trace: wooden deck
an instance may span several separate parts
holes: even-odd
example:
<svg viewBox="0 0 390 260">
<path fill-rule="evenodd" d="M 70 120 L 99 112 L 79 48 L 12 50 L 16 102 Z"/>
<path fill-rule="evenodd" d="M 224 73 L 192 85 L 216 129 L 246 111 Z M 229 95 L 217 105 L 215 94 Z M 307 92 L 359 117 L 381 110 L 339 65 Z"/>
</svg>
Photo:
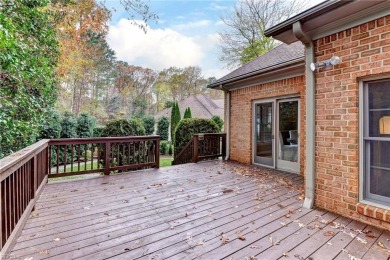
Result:
<svg viewBox="0 0 390 260">
<path fill-rule="evenodd" d="M 214 161 L 195 164 L 188 164 L 155 170 L 155 169 L 46 185 L 36 206 L 9 257 L 13 259 L 104 259 L 108 258 L 119 259 L 281 259 L 389 259 L 390 233 L 344 217 L 318 209 L 309 210 L 302 208 L 302 178 L 297 175 L 261 168 L 241 165 L 229 162 Z"/>
</svg>

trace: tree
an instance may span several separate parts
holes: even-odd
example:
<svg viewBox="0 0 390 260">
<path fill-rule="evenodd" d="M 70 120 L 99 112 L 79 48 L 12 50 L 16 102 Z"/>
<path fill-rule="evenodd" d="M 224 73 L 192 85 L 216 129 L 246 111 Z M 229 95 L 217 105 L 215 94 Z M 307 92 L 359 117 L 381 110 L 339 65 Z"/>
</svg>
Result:
<svg viewBox="0 0 390 260">
<path fill-rule="evenodd" d="M 76 131 L 77 137 L 81 138 L 85 138 L 92 137 L 94 134 L 94 129 L 96 125 L 96 118 L 92 116 L 88 113 L 82 113 L 78 116 L 77 120 L 77 124 Z"/>
<path fill-rule="evenodd" d="M 46 116 L 46 121 L 41 130 L 40 138 L 45 139 L 53 139 L 60 138 L 61 130 L 62 130 L 61 125 L 61 118 L 58 112 L 49 110 L 49 116 Z"/>
<path fill-rule="evenodd" d="M 46 120 L 47 113 L 56 101 L 57 83 L 55 76 L 55 69 L 58 58 L 58 45 L 50 13 L 47 9 L 48 0 L 23 1 L 19 0 L 2 0 L 0 6 L 0 123 L 0 158 L 34 143 L 41 134 L 41 128 Z"/>
<path fill-rule="evenodd" d="M 154 130 L 155 121 L 154 117 L 150 115 L 149 115 L 142 117 L 142 119 L 145 130 L 146 135 L 151 135 L 153 134 L 155 129 Z"/>
<path fill-rule="evenodd" d="M 179 106 L 177 102 L 176 101 L 173 107 L 172 106 L 171 115 L 171 139 L 174 144 L 175 136 L 175 131 L 176 127 L 179 123 L 181 119 L 181 116 Z"/>
<path fill-rule="evenodd" d="M 221 17 L 222 22 L 226 25 L 227 29 L 219 34 L 221 51 L 220 58 L 227 68 L 235 68 L 260 56 L 276 46 L 277 42 L 273 39 L 264 36 L 264 30 L 288 18 L 302 10 L 308 1 L 304 0 L 240 0 L 235 6 L 233 11 Z"/>
<path fill-rule="evenodd" d="M 219 128 L 219 129 L 221 133 L 222 129 L 224 122 L 222 118 L 217 115 L 213 115 L 211 119 L 214 121 Z"/>
<path fill-rule="evenodd" d="M 190 107 L 187 107 L 184 114 L 183 119 L 193 118 L 192 117 L 191 111 Z"/>
<path fill-rule="evenodd" d="M 65 112 L 62 117 L 61 124 L 61 132 L 60 137 L 63 138 L 73 138 L 77 137 L 76 126 L 77 128 L 77 122 L 73 114 L 69 112 Z"/>
<path fill-rule="evenodd" d="M 169 130 L 169 122 L 168 118 L 164 117 L 163 117 L 158 120 L 157 128 L 157 132 L 156 132 L 161 138 L 161 140 L 168 140 Z"/>
</svg>

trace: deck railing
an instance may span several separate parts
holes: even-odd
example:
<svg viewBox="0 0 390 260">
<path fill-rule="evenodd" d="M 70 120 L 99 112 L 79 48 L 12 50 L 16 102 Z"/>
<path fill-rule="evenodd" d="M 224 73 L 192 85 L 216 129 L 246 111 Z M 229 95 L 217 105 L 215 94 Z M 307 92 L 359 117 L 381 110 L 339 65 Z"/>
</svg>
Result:
<svg viewBox="0 0 390 260">
<path fill-rule="evenodd" d="M 47 181 L 48 167 L 48 146 L 49 140 L 42 140 L 20 151 L 0 160 L 0 228 L 1 232 L 0 241 L 0 258 L 7 258 L 4 254 L 6 253 L 21 231 L 30 213 L 35 206 L 36 200 Z"/>
<path fill-rule="evenodd" d="M 189 163 L 195 163 L 201 161 L 215 159 L 219 157 L 225 158 L 226 154 L 226 133 L 220 134 L 195 134 L 178 155 L 174 157 L 172 164 L 175 165 Z"/>
<path fill-rule="evenodd" d="M 22 229 L 28 217 L 35 205 L 37 198 L 47 182 L 48 178 L 95 173 L 103 173 L 107 175 L 114 172 L 143 169 L 152 167 L 159 168 L 159 136 L 136 136 L 134 137 L 116 137 L 94 138 L 62 139 L 42 140 L 20 151 L 0 160 L 0 259 L 7 258 L 6 254 L 12 246 Z"/>
<path fill-rule="evenodd" d="M 159 169 L 159 148 L 160 136 L 136 136 L 134 137 L 117 137 L 95 138 L 55 139 L 50 140 L 49 144 L 50 166 L 49 178 L 96 173 L 103 173 L 107 175 L 111 172 L 115 171 L 136 170 L 154 167 Z"/>
</svg>

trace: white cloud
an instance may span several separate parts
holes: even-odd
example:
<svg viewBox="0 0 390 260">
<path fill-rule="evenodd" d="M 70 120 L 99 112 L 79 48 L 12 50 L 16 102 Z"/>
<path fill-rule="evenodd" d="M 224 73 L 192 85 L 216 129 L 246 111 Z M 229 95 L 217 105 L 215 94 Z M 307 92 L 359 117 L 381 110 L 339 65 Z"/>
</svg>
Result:
<svg viewBox="0 0 390 260">
<path fill-rule="evenodd" d="M 222 21 L 218 21 L 214 23 L 216 24 L 214 25 L 219 26 L 224 25 L 224 22 Z"/>
<path fill-rule="evenodd" d="M 199 21 L 184 23 L 185 24 L 180 24 L 172 26 L 173 29 L 176 30 L 180 30 L 178 31 L 192 29 L 202 27 L 203 27 L 207 26 L 212 22 L 208 20 L 199 20 Z"/>
<path fill-rule="evenodd" d="M 107 39 L 110 46 L 117 54 L 118 59 L 128 62 L 130 64 L 148 67 L 157 70 L 161 70 L 173 66 L 181 67 L 190 66 L 199 66 L 204 56 L 204 51 L 199 43 L 191 37 L 185 36 L 174 30 L 168 28 L 164 29 L 156 29 L 148 28 L 146 34 L 137 27 L 131 24 L 131 22 L 125 19 L 121 19 L 116 25 L 111 25 Z"/>
</svg>

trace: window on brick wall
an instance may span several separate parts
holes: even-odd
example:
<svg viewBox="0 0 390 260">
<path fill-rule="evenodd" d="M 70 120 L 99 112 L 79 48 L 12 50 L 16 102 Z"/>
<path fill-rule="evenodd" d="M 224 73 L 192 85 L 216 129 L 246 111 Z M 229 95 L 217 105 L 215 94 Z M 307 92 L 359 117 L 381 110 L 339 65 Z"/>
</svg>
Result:
<svg viewBox="0 0 390 260">
<path fill-rule="evenodd" d="M 367 82 L 363 85 L 363 128 L 364 170 L 363 195 L 365 200 L 387 205 L 390 205 L 390 80 Z"/>
</svg>

